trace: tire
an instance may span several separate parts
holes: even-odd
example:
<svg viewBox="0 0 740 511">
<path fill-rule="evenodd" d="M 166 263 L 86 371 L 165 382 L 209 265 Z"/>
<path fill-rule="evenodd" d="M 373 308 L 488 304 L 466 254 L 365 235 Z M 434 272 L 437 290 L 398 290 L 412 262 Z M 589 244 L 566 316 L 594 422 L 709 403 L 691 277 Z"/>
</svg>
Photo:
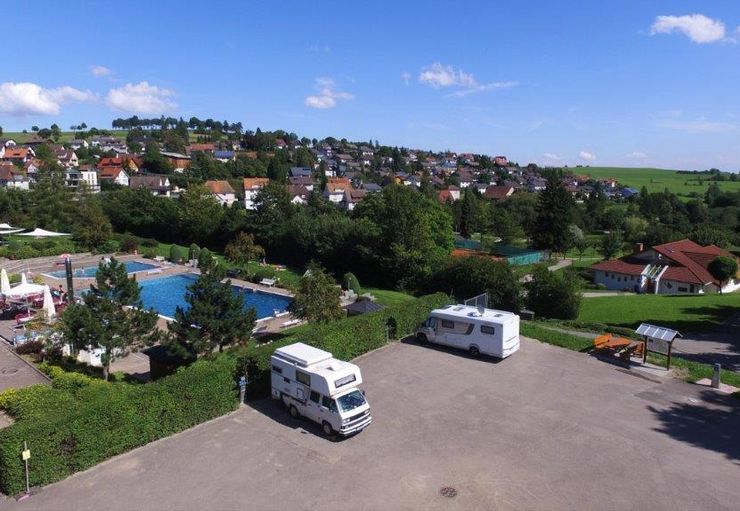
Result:
<svg viewBox="0 0 740 511">
<path fill-rule="evenodd" d="M 475 346 L 470 346 L 469 348 L 469 352 L 471 356 L 476 358 L 480 356 L 480 350 Z"/>
<path fill-rule="evenodd" d="M 335 432 L 331 426 L 328 422 L 324 421 L 322 424 L 322 429 L 324 433 L 328 436 L 334 436 Z"/>
<path fill-rule="evenodd" d="M 300 418 L 300 414 L 296 407 L 294 405 L 290 405 L 289 410 L 290 415 L 295 419 L 296 419 Z"/>
<path fill-rule="evenodd" d="M 428 340 L 427 336 L 423 333 L 420 332 L 416 334 L 416 337 L 417 341 L 424 344 L 428 342 Z"/>
</svg>

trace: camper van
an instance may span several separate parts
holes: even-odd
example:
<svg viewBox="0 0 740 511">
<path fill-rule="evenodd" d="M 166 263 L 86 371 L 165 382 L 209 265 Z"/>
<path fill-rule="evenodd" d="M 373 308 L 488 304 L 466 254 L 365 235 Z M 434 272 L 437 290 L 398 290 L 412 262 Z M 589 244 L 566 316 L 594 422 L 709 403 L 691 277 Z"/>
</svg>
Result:
<svg viewBox="0 0 740 511">
<path fill-rule="evenodd" d="M 500 358 L 505 358 L 518 350 L 520 345 L 519 332 L 519 316 L 509 312 L 463 305 L 450 305 L 443 308 L 433 310 L 428 319 L 416 330 L 416 338 L 423 343 L 430 342 L 467 350 L 474 356 L 485 354 Z"/>
<path fill-rule="evenodd" d="M 370 408 L 363 391 L 358 388 L 362 381 L 359 367 L 353 364 L 335 359 L 331 353 L 300 343 L 296 343 L 276 349 L 271 359 L 271 376 L 272 398 L 281 400 L 289 409 L 291 416 L 295 417 L 304 416 L 321 425 L 324 432 L 331 437 L 335 433 L 345 436 L 361 431 L 371 423 Z"/>
</svg>

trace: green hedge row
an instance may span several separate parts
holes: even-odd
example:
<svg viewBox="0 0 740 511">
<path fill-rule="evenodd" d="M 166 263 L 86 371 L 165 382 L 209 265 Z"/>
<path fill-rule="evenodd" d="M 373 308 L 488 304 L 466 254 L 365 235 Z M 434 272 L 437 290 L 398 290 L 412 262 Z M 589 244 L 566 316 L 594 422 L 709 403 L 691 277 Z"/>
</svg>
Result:
<svg viewBox="0 0 740 511">
<path fill-rule="evenodd" d="M 221 357 L 214 360 L 202 360 L 173 375 L 146 385 L 136 385 L 108 383 L 77 374 L 57 375 L 51 386 L 41 385 L 0 394 L 0 406 L 16 418 L 16 423 L 0 431 L 0 490 L 9 496 L 25 489 L 25 477 L 21 454 L 23 442 L 27 441 L 32 454 L 29 464 L 31 485 L 40 485 L 60 480 L 73 473 L 90 467 L 110 457 L 232 411 L 237 407 L 237 395 L 234 382 L 234 358 Z"/>
<path fill-rule="evenodd" d="M 415 328 L 428 317 L 431 310 L 449 304 L 449 297 L 443 293 L 437 293 L 386 308 L 374 313 L 351 317 L 327 324 L 312 324 L 292 329 L 283 337 L 268 344 L 251 345 L 238 355 L 237 370 L 247 369 L 250 381 L 248 393 L 250 399 L 266 397 L 270 391 L 270 357 L 276 348 L 297 342 L 302 342 L 330 352 L 337 358 L 344 360 L 350 360 L 360 355 L 383 346 L 387 341 L 387 331 L 392 339 L 399 339 L 414 332 Z"/>
</svg>

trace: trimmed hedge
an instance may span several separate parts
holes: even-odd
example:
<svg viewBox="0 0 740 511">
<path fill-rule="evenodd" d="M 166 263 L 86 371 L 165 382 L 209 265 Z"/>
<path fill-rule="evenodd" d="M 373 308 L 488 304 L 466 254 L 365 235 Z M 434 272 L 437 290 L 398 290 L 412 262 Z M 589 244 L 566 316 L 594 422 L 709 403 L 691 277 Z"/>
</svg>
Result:
<svg viewBox="0 0 740 511">
<path fill-rule="evenodd" d="M 31 485 L 48 484 L 90 467 L 108 458 L 160 438 L 165 437 L 234 410 L 238 403 L 234 380 L 234 359 L 229 357 L 220 357 L 214 360 L 201 360 L 173 375 L 145 385 L 134 385 L 109 383 L 77 374 L 57 374 L 51 386 L 39 385 L 0 394 L 0 406 L 16 419 L 16 423 L 0 431 L 0 490 L 9 495 L 22 491 L 25 487 L 25 476 L 21 455 L 23 440 L 27 441 L 33 455 L 29 464 Z"/>
<path fill-rule="evenodd" d="M 311 324 L 292 329 L 278 340 L 267 344 L 249 346 L 239 354 L 237 365 L 238 371 L 247 368 L 250 381 L 248 391 L 250 399 L 265 397 L 270 393 L 270 357 L 278 347 L 297 342 L 302 342 L 330 352 L 337 358 L 343 360 L 350 360 L 360 355 L 381 347 L 387 343 L 386 333 L 390 329 L 391 339 L 397 339 L 413 333 L 416 327 L 427 318 L 431 310 L 450 303 L 449 297 L 442 292 L 413 300 L 372 313 L 356 316 L 325 324 Z"/>
</svg>

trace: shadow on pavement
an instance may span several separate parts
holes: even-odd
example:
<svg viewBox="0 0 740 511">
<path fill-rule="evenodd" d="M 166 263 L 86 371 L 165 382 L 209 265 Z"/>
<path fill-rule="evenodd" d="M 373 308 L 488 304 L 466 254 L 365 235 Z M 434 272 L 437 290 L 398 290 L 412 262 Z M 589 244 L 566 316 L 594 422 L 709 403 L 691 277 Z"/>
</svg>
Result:
<svg viewBox="0 0 740 511">
<path fill-rule="evenodd" d="M 436 344 L 429 342 L 423 343 L 417 340 L 415 336 L 408 336 L 400 340 L 401 343 L 420 347 L 421 348 L 448 353 L 463 358 L 496 364 L 500 363 L 503 359 L 498 358 L 482 354 L 477 357 L 472 356 L 468 351 L 461 349 Z"/>
<path fill-rule="evenodd" d="M 651 406 L 649 408 L 661 422 L 661 426 L 654 430 L 667 434 L 675 439 L 701 448 L 715 451 L 723 454 L 729 459 L 740 465 L 740 401 L 736 396 L 720 394 L 714 391 L 706 390 L 701 393 L 700 402 L 675 403 L 666 408 L 660 409 Z"/>
<path fill-rule="evenodd" d="M 279 401 L 269 398 L 252 401 L 248 401 L 245 406 L 249 407 L 269 418 L 275 422 L 293 430 L 298 430 L 303 434 L 309 434 L 326 439 L 333 442 L 339 442 L 351 437 L 344 437 L 340 435 L 334 435 L 328 438 L 324 433 L 320 425 L 305 417 L 301 417 L 294 419 L 290 414 L 287 407 Z"/>
</svg>

